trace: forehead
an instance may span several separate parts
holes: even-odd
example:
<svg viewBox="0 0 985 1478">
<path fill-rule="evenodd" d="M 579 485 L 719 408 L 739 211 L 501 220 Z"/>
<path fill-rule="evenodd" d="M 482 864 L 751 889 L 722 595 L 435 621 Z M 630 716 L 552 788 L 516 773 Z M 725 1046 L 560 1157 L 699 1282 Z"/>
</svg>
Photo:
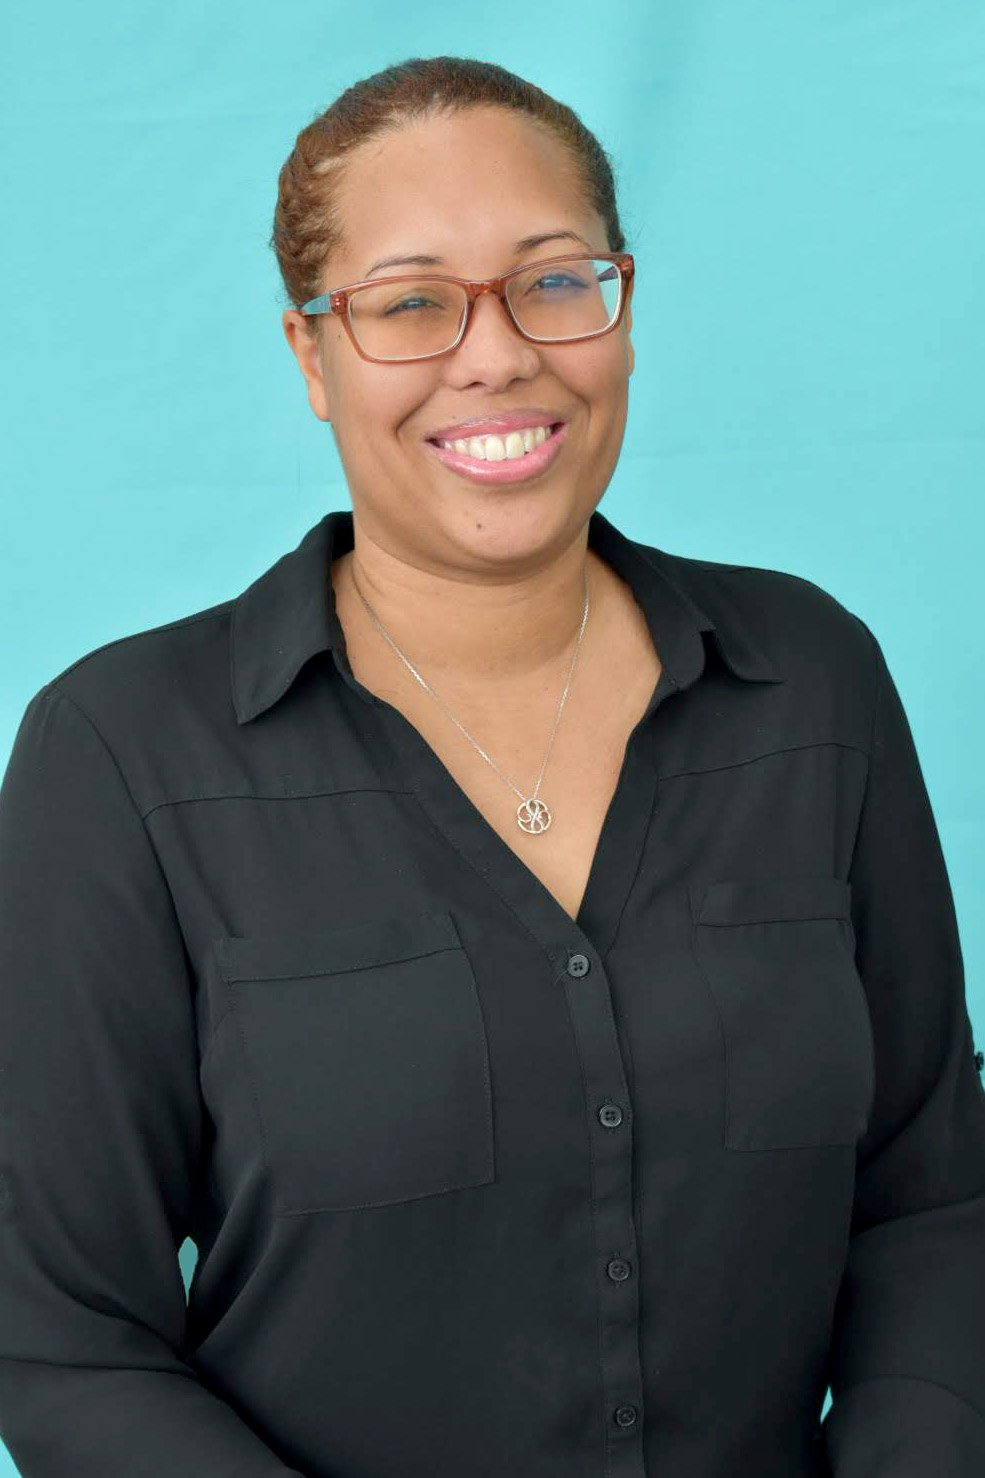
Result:
<svg viewBox="0 0 985 1478">
<path fill-rule="evenodd" d="M 338 263 L 358 276 L 375 258 L 400 251 L 430 253 L 444 257 L 448 270 L 468 266 L 473 270 L 498 270 L 506 245 L 539 229 L 566 226 L 583 231 L 597 227 L 600 218 L 587 205 L 570 157 L 558 140 L 528 118 L 501 109 L 477 108 L 408 123 L 350 153 L 338 196 L 346 240 L 345 261 Z"/>
</svg>

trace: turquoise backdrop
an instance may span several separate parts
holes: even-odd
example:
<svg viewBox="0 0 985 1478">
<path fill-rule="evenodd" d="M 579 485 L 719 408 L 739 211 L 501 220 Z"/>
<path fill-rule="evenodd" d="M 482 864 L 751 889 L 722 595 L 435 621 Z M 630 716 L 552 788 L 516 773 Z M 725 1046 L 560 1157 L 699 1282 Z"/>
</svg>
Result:
<svg viewBox="0 0 985 1478">
<path fill-rule="evenodd" d="M 910 718 L 952 879 L 977 1042 L 985 1047 L 985 672 L 982 659 L 985 262 L 985 9 L 979 0 L 830 0 L 809 6 L 784 0 L 686 0 L 451 7 L 447 1 L 328 3 L 50 3 L 32 8 L 21 0 L 0 17 L 0 393 L 0 618 L 5 635 L 0 692 L 0 767 L 29 697 L 65 666 L 101 644 L 235 596 L 331 508 L 351 506 L 329 427 L 314 417 L 279 321 L 285 304 L 268 240 L 279 169 L 299 129 L 354 80 L 413 55 L 470 54 L 517 70 L 573 106 L 611 152 L 636 273 L 633 331 L 636 354 L 627 439 L 601 510 L 626 533 L 683 555 L 790 570 L 822 585 L 870 625 L 883 646 Z M 186 1283 L 196 1250 L 181 1250 Z"/>
</svg>

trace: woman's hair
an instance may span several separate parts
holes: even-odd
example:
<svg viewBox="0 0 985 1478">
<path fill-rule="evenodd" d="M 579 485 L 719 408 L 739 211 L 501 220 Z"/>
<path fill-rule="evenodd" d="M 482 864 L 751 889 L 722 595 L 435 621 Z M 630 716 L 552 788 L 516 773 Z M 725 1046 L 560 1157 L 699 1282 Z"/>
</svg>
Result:
<svg viewBox="0 0 985 1478">
<path fill-rule="evenodd" d="M 291 153 L 280 170 L 272 236 L 269 243 L 275 253 L 289 304 L 297 308 L 322 291 L 322 275 L 329 256 L 344 245 L 344 236 L 338 194 L 349 151 L 408 122 L 479 106 L 498 106 L 525 115 L 550 132 L 569 152 L 575 184 L 603 221 L 610 252 L 627 249 L 618 214 L 613 174 L 608 154 L 574 111 L 531 83 L 497 65 L 468 57 L 411 58 L 355 83 L 299 132 Z M 305 326 L 314 334 L 318 318 L 305 319 Z"/>
</svg>

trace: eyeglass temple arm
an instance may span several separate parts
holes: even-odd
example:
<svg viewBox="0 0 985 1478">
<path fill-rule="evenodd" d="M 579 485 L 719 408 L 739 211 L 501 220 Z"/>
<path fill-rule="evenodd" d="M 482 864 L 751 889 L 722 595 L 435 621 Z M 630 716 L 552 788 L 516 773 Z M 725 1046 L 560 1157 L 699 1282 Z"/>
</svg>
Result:
<svg viewBox="0 0 985 1478">
<path fill-rule="evenodd" d="M 300 310 L 302 314 L 333 313 L 330 293 L 322 293 L 303 305 Z"/>
</svg>

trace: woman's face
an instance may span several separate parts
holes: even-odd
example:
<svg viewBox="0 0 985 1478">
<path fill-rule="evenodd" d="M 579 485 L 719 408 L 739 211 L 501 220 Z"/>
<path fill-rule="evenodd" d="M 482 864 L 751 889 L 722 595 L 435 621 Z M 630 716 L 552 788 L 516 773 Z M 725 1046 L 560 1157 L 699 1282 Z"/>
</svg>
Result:
<svg viewBox="0 0 985 1478">
<path fill-rule="evenodd" d="M 615 469 L 624 433 L 633 360 L 628 309 L 617 329 L 595 340 L 543 346 L 521 338 L 500 301 L 486 294 L 477 301 L 465 340 L 449 356 L 405 364 L 376 364 L 361 359 L 335 316 L 322 316 L 318 342 L 308 340 L 298 311 L 284 313 L 284 330 L 307 383 L 309 404 L 320 419 L 331 422 L 358 522 L 379 545 L 423 567 L 489 568 L 489 561 L 532 559 L 574 539 L 599 501 Z M 566 152 L 528 120 L 506 110 L 484 107 L 408 125 L 352 154 L 339 199 L 347 245 L 328 262 L 321 291 L 365 279 L 380 257 L 426 255 L 442 259 L 432 268 L 392 265 L 372 274 L 375 278 L 423 269 L 477 280 L 571 251 L 609 251 L 602 220 L 583 200 L 573 180 Z M 534 419 L 567 422 L 563 445 L 547 470 L 513 483 L 484 485 L 440 462 L 427 440 L 439 430 L 472 417 L 531 410 Z M 514 245 L 523 236 L 566 231 L 578 236 L 550 240 L 518 257 Z"/>
</svg>

